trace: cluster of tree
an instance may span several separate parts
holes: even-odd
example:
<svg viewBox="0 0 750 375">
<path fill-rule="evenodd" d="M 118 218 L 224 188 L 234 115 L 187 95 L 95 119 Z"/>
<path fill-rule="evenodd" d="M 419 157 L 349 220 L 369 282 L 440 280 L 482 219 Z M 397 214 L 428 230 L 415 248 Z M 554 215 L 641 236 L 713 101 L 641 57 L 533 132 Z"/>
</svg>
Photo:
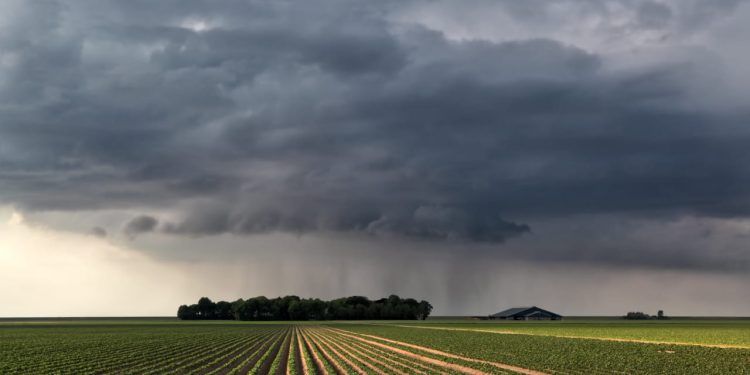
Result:
<svg viewBox="0 0 750 375">
<path fill-rule="evenodd" d="M 256 297 L 245 300 L 239 299 L 233 302 L 224 301 L 214 302 L 206 297 L 200 298 L 197 304 L 189 305 L 183 305 L 178 308 L 177 317 L 184 320 L 361 320 L 365 319 L 380 320 L 405 319 L 405 320 L 426 319 L 432 311 L 432 305 L 425 300 L 420 301 L 410 298 L 403 299 L 396 295 L 392 295 L 372 302 L 367 297 L 353 296 L 327 301 L 316 299 L 304 299 L 297 296 L 287 296 L 270 299 L 263 296 Z"/>
<path fill-rule="evenodd" d="M 629 320 L 639 320 L 662 319 L 666 319 L 668 318 L 664 315 L 663 310 L 659 310 L 656 316 L 652 316 L 648 314 L 641 312 L 629 312 L 622 318 Z"/>
</svg>

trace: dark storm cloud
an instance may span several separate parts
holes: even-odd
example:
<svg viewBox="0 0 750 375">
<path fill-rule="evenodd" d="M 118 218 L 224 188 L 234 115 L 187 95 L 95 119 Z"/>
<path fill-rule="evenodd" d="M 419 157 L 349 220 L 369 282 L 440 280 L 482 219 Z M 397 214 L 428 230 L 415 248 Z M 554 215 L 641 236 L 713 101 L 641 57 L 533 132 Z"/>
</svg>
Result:
<svg viewBox="0 0 750 375">
<path fill-rule="evenodd" d="M 8 2 L 6 14 L 14 15 L 0 29 L 2 57 L 0 88 L 0 199 L 28 210 L 122 209 L 141 206 L 176 213 L 159 228 L 175 234 L 350 232 L 424 239 L 495 243 L 530 232 L 527 221 L 582 213 L 748 217 L 750 210 L 747 110 L 722 111 L 694 104 L 694 81 L 712 67 L 700 59 L 652 64 L 640 69 L 608 69 L 607 60 L 593 52 L 546 38 L 500 42 L 450 39 L 421 25 L 390 21 L 399 3 L 227 1 L 140 2 L 80 1 Z M 659 2 L 621 2 L 635 11 L 635 24 L 650 30 L 693 18 L 704 20 L 726 13 L 738 4 L 713 6 L 698 1 L 688 14 Z M 124 232 L 131 236 L 155 230 L 158 221 L 144 215 L 128 223 Z M 511 12 L 534 22 L 536 16 L 517 2 L 506 3 Z M 701 253 L 688 254 L 699 263 Z"/>
<path fill-rule="evenodd" d="M 146 215 L 142 215 L 134 218 L 129 221 L 124 228 L 123 231 L 129 238 L 134 238 L 140 234 L 151 232 L 155 230 L 158 224 L 158 220 L 151 216 Z"/>
<path fill-rule="evenodd" d="M 458 209 L 434 206 L 420 206 L 413 210 L 405 209 L 375 209 L 375 204 L 367 205 L 357 208 L 354 204 L 338 206 L 333 202 L 328 210 L 321 210 L 319 205 L 300 202 L 283 211 L 272 208 L 232 207 L 217 205 L 201 205 L 190 209 L 186 219 L 178 224 L 168 223 L 164 229 L 167 233 L 202 235 L 217 234 L 227 232 L 242 234 L 255 234 L 282 231 L 301 234 L 316 231 L 336 231 L 355 232 L 371 235 L 398 235 L 406 237 L 439 240 L 449 239 L 488 242 L 501 242 L 508 238 L 517 236 L 529 231 L 529 226 L 506 221 L 491 210 L 458 211 Z"/>
</svg>

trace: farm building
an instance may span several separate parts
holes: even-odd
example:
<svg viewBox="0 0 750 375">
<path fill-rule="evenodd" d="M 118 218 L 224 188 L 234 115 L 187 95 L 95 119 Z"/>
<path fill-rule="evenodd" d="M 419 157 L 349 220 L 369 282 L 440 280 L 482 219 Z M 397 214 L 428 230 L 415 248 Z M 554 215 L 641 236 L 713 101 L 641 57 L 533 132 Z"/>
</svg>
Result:
<svg viewBox="0 0 750 375">
<path fill-rule="evenodd" d="M 489 319 L 521 320 L 558 320 L 563 319 L 561 315 L 545 310 L 535 306 L 523 307 L 511 308 L 489 316 Z"/>
</svg>

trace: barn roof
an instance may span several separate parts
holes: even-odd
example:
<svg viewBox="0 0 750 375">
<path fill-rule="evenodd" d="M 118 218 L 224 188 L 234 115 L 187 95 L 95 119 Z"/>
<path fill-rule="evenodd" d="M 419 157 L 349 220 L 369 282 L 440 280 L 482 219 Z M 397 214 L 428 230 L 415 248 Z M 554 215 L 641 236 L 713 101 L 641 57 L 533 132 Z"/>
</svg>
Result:
<svg viewBox="0 0 750 375">
<path fill-rule="evenodd" d="M 510 316 L 515 315 L 524 311 L 531 309 L 533 307 L 515 307 L 517 308 L 512 308 L 505 310 L 502 311 L 492 315 L 497 317 L 502 316 Z"/>
<path fill-rule="evenodd" d="M 540 308 L 535 306 L 529 307 L 521 307 L 511 308 L 497 313 L 490 316 L 497 317 L 524 316 L 529 315 L 535 312 L 541 311 L 556 316 L 560 316 L 560 315 Z"/>
</svg>

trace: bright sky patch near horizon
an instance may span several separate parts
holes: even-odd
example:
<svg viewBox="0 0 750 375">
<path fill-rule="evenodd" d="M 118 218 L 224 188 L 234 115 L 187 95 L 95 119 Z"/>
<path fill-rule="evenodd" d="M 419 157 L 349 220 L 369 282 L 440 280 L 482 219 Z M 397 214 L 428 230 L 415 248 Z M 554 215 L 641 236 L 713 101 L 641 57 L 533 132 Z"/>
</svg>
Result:
<svg viewBox="0 0 750 375">
<path fill-rule="evenodd" d="M 119 315 L 172 315 L 176 306 L 206 295 L 216 299 L 293 294 L 331 298 L 347 295 L 378 297 L 393 293 L 431 300 L 437 314 L 487 314 L 515 305 L 538 305 L 566 314 L 619 314 L 632 310 L 690 315 L 750 315 L 750 156 L 750 54 L 746 47 L 750 16 L 750 1 L 669 0 L 453 1 L 190 1 L 130 2 L 82 0 L 0 1 L 0 299 L 0 316 Z"/>
</svg>

